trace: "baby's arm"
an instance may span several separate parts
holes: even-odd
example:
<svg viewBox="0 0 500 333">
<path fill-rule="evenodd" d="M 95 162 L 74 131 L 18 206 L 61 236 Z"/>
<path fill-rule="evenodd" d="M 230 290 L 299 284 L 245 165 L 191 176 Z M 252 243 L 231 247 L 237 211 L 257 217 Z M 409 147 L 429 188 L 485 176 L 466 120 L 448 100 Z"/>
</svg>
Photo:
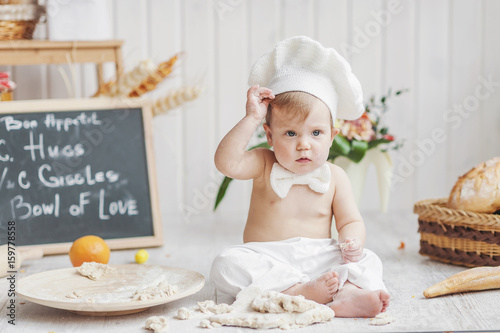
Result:
<svg viewBox="0 0 500 333">
<path fill-rule="evenodd" d="M 334 171 L 332 175 L 335 182 L 335 192 L 332 205 L 337 229 L 339 236 L 338 240 L 341 248 L 344 260 L 346 263 L 359 261 L 363 252 L 366 234 L 365 226 L 354 199 L 350 182 L 345 172 L 340 167 L 334 166 Z"/>
<path fill-rule="evenodd" d="M 227 135 L 223 138 L 218 147 L 215 156 L 215 165 L 220 172 L 229 177 L 236 179 L 250 179 L 258 177 L 262 172 L 264 168 L 264 157 L 261 150 L 255 149 L 247 152 L 246 148 L 253 134 L 262 121 L 266 116 L 268 104 L 274 97 L 270 89 L 257 86 L 251 86 L 247 93 L 246 115 L 240 122 L 233 127 Z"/>
</svg>

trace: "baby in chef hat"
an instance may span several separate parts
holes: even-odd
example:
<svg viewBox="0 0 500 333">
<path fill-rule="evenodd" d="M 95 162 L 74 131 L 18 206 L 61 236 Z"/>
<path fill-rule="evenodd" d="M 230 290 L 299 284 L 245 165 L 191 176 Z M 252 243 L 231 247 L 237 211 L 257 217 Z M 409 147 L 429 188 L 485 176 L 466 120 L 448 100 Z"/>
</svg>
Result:
<svg viewBox="0 0 500 333">
<path fill-rule="evenodd" d="M 382 279 L 382 263 L 374 253 L 364 247 L 366 229 L 354 200 L 349 179 L 341 168 L 326 161 L 332 141 L 339 131 L 333 124 L 336 118 L 352 120 L 363 114 L 362 90 L 348 63 L 334 49 L 326 48 L 310 38 L 300 36 L 284 40 L 257 60 L 250 73 L 245 116 L 221 141 L 215 155 L 215 163 L 219 171 L 231 178 L 244 180 L 253 179 L 253 187 L 248 217 L 243 238 L 245 244 L 228 247 L 216 257 L 212 265 L 210 277 L 218 290 L 234 296 L 249 285 L 290 295 L 299 295 L 322 304 L 329 304 L 338 317 L 372 317 L 387 309 L 390 298 Z M 272 149 L 245 150 L 253 134 L 263 121 L 267 140 Z M 331 239 L 331 224 L 334 215 L 339 241 Z"/>
</svg>

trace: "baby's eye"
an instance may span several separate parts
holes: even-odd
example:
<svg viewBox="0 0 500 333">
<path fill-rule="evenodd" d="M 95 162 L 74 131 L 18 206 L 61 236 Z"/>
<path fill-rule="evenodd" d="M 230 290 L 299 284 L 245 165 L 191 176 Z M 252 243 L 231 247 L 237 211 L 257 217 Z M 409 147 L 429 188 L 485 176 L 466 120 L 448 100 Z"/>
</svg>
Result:
<svg viewBox="0 0 500 333">
<path fill-rule="evenodd" d="M 322 133 L 321 132 L 320 130 L 316 130 L 312 132 L 312 135 L 314 136 L 318 136 Z"/>
<path fill-rule="evenodd" d="M 287 130 L 286 135 L 291 137 L 296 136 L 296 133 L 293 131 L 288 131 Z"/>
</svg>

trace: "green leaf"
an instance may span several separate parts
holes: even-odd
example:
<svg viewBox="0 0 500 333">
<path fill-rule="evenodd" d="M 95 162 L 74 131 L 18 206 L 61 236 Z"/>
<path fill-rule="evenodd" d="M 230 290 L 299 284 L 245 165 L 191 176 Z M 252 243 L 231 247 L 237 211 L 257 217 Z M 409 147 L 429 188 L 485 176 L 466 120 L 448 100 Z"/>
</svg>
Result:
<svg viewBox="0 0 500 333">
<path fill-rule="evenodd" d="M 220 203 L 224 197 L 229 184 L 233 179 L 226 176 L 220 186 L 219 189 L 216 199 L 215 204 L 213 210 L 215 211 Z"/>
<path fill-rule="evenodd" d="M 363 158 L 365 154 L 368 149 L 368 143 L 365 141 L 352 140 L 351 145 L 351 152 L 346 156 L 354 162 L 357 163 Z"/>
<path fill-rule="evenodd" d="M 340 156 L 346 156 L 350 153 L 351 149 L 351 146 L 349 141 L 344 136 L 339 134 L 340 135 L 335 136 L 335 137 L 332 144 L 330 148 L 330 154 L 332 154 Z"/>
<path fill-rule="evenodd" d="M 380 134 L 384 135 L 387 134 L 388 130 L 388 128 L 386 127 L 384 127 L 380 129 Z"/>
<path fill-rule="evenodd" d="M 369 142 L 368 145 L 368 149 L 371 149 L 377 147 L 378 145 L 387 143 L 392 142 L 392 141 L 382 138 L 378 139 L 376 139 Z"/>
<path fill-rule="evenodd" d="M 252 147 L 251 147 L 247 150 L 252 150 L 256 148 L 270 148 L 269 144 L 266 142 L 262 142 L 264 143 L 261 143 Z"/>
</svg>

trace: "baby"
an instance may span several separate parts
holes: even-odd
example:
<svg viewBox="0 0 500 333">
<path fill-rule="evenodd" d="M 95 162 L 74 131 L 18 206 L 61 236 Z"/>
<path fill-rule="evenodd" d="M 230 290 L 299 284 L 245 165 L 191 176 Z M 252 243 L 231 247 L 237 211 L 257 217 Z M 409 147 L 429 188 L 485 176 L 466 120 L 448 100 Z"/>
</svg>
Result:
<svg viewBox="0 0 500 333">
<path fill-rule="evenodd" d="M 380 259 L 372 252 L 364 248 L 365 226 L 354 200 L 349 180 L 343 170 L 327 161 L 330 147 L 339 130 L 333 126 L 335 118 L 357 119 L 363 111 L 361 87 L 346 61 L 335 50 L 324 48 L 321 44 L 306 37 L 294 37 L 283 41 L 259 59 L 253 67 L 249 81 L 251 86 L 247 93 L 246 116 L 221 140 L 215 155 L 215 163 L 219 171 L 234 179 L 254 179 L 249 212 L 243 238 L 245 244 L 229 247 L 216 257 L 212 265 L 210 277 L 218 290 L 234 296 L 241 290 L 249 286 L 257 286 L 265 290 L 274 290 L 290 295 L 299 295 L 322 304 L 329 304 L 338 317 L 372 317 L 387 309 L 390 298 L 382 280 L 382 265 Z M 265 118 L 264 128 L 268 142 L 273 149 L 245 150 L 253 134 Z M 339 242 L 331 238 L 331 225 L 334 214 Z"/>
</svg>

